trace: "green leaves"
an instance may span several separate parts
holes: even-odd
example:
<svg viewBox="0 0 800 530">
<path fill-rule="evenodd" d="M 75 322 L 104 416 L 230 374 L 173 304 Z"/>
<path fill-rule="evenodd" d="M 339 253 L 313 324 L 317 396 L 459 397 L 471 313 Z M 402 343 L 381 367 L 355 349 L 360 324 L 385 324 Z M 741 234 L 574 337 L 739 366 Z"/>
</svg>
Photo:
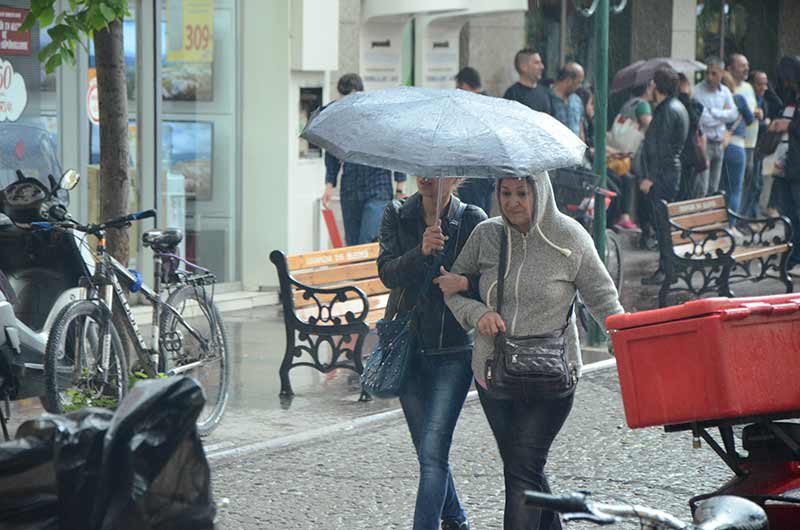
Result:
<svg viewBox="0 0 800 530">
<path fill-rule="evenodd" d="M 56 13 L 56 0 L 32 0 L 31 9 L 22 26 L 20 31 L 30 31 L 37 22 L 43 28 L 54 25 L 47 30 L 52 42 L 43 48 L 38 55 L 40 62 L 45 63 L 47 73 L 51 73 L 64 63 L 75 64 L 75 53 L 78 46 L 85 46 L 85 41 L 93 36 L 94 32 L 106 28 L 108 24 L 117 20 L 122 20 L 129 14 L 126 0 L 69 0 L 69 8 Z"/>
</svg>

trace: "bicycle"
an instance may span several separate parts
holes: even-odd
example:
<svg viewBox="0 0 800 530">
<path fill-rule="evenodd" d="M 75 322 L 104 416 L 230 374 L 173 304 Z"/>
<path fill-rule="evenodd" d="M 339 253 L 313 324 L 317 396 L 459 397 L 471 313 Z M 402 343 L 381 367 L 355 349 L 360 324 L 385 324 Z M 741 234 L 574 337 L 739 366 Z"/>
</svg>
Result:
<svg viewBox="0 0 800 530">
<path fill-rule="evenodd" d="M 56 318 L 48 339 L 44 362 L 45 394 L 42 399 L 45 410 L 61 414 L 71 403 L 81 405 L 86 401 L 101 405 L 118 403 L 127 390 L 127 357 L 115 321 L 120 320 L 134 340 L 134 348 L 140 368 L 148 376 L 189 374 L 198 379 L 206 395 L 206 404 L 197 419 L 197 430 L 202 435 L 208 435 L 221 421 L 229 396 L 230 372 L 228 341 L 223 323 L 213 299 L 215 276 L 209 271 L 178 256 L 175 252 L 184 235 L 178 230 L 150 231 L 143 233 L 143 244 L 153 251 L 155 278 L 153 289 L 144 284 L 138 272 L 127 269 L 106 251 L 106 233 L 107 229 L 127 227 L 133 222 L 155 217 L 155 210 L 138 212 L 98 224 L 82 225 L 71 219 L 65 210 L 57 210 L 52 221 L 30 223 L 36 229 L 71 232 L 76 231 L 96 238 L 94 273 L 83 277 L 80 299 L 66 306 Z M 123 287 L 133 293 L 140 293 L 153 309 L 150 348 L 145 340 L 134 317 Z"/>
<path fill-rule="evenodd" d="M 563 168 L 554 172 L 551 181 L 557 206 L 563 213 L 577 220 L 589 233 L 593 235 L 595 197 L 602 196 L 608 206 L 612 198 L 616 197 L 616 193 L 598 186 L 598 176 L 590 171 L 579 168 Z M 604 263 L 618 291 L 623 287 L 623 255 L 622 246 L 616 233 L 608 227 L 606 233 L 605 258 Z M 591 317 L 579 296 L 575 311 L 582 328 L 588 332 Z"/>
<path fill-rule="evenodd" d="M 760 506 L 742 497 L 730 496 L 720 496 L 711 498 L 701 503 L 694 512 L 693 523 L 684 522 L 666 512 L 647 507 L 628 504 L 608 504 L 596 502 L 590 499 L 590 494 L 584 491 L 563 495 L 559 495 L 530 491 L 525 491 L 525 505 L 563 514 L 562 518 L 564 522 L 577 521 L 586 521 L 599 525 L 613 525 L 623 520 L 636 520 L 642 529 L 659 530 L 768 530 L 767 515 Z"/>
</svg>

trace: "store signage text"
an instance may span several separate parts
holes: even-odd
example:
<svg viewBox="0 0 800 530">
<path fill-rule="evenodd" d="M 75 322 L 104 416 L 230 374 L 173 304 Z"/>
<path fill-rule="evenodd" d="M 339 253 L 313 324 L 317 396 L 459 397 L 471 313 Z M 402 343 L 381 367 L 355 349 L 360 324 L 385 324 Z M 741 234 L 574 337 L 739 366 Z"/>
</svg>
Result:
<svg viewBox="0 0 800 530">
<path fill-rule="evenodd" d="M 28 10 L 0 6 L 0 55 L 8 56 L 11 55 L 31 55 L 31 33 L 28 31 L 18 31 L 28 13 Z"/>
<path fill-rule="evenodd" d="M 167 28 L 167 61 L 172 62 L 213 62 L 214 34 L 213 26 L 214 12 L 214 0 L 167 0 L 166 8 Z"/>
<path fill-rule="evenodd" d="M 27 93 L 24 79 L 20 74 L 15 72 L 11 63 L 0 58 L 0 122 L 7 121 L 17 121 L 27 105 Z"/>
</svg>

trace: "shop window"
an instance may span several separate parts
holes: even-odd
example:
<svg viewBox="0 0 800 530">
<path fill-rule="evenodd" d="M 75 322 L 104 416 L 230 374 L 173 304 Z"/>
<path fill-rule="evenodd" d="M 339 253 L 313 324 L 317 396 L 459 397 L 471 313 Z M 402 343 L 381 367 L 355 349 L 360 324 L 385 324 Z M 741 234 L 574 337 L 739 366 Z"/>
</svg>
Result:
<svg viewBox="0 0 800 530">
<path fill-rule="evenodd" d="M 161 16 L 161 81 L 162 113 L 160 120 L 162 143 L 162 160 L 157 201 L 165 224 L 183 230 L 185 237 L 180 250 L 188 259 L 212 270 L 220 281 L 229 282 L 238 279 L 237 191 L 239 186 L 238 179 L 236 95 L 237 91 L 236 46 L 236 2 L 232 0 L 164 0 Z"/>
<path fill-rule="evenodd" d="M 0 186 L 6 185 L 15 178 L 15 170 L 20 169 L 28 176 L 47 182 L 47 176 L 51 174 L 57 177 L 61 170 L 57 155 L 57 134 L 58 124 L 54 82 L 43 83 L 43 79 L 51 77 L 43 75 L 44 66 L 38 61 L 38 53 L 49 38 L 38 24 L 29 32 L 15 31 L 30 11 L 31 0 L 3 0 L 0 10 L 0 23 L 5 29 L 0 34 L 0 112 Z"/>
</svg>

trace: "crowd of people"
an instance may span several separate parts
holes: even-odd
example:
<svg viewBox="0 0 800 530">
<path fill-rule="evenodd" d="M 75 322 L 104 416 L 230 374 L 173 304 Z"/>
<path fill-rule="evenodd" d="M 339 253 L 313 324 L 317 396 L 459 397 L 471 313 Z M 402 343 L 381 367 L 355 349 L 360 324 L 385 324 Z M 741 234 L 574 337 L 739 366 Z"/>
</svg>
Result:
<svg viewBox="0 0 800 530">
<path fill-rule="evenodd" d="M 417 192 L 404 196 L 405 175 L 340 161 L 326 153 L 327 185 L 323 203 L 327 206 L 341 171 L 341 192 L 347 244 L 380 241 L 378 268 L 381 280 L 391 290 L 385 320 L 414 311 L 418 344 L 400 400 L 419 463 L 419 484 L 413 520 L 414 530 L 469 530 L 468 515 L 459 498 L 449 459 L 454 430 L 471 382 L 476 382 L 480 401 L 502 459 L 505 482 L 504 529 L 561 529 L 559 518 L 552 513 L 523 507 L 524 490 L 549 491 L 545 468 L 550 447 L 569 414 L 582 363 L 573 307 L 578 293 L 597 323 L 623 310 L 616 289 L 585 228 L 557 209 L 548 173 L 505 179 L 416 178 Z M 693 88 L 687 76 L 665 66 L 657 69 L 648 83 L 633 88 L 608 132 L 608 177 L 620 194 L 612 223 L 621 229 L 638 230 L 633 215 L 646 232 L 653 223 L 653 202 L 698 198 L 726 192 L 730 209 L 747 217 L 784 214 L 800 225 L 800 113 L 796 113 L 800 59 L 787 57 L 781 61 L 774 90 L 763 70 L 750 73 L 747 58 L 736 53 L 727 66 L 717 58 L 708 58 L 705 80 Z M 566 63 L 550 85 L 543 84 L 544 65 L 539 53 L 526 47 L 513 58 L 520 79 L 503 96 L 554 117 L 593 146 L 594 98 L 591 88 L 584 85 L 584 69 L 578 63 Z M 526 393 L 505 393 L 488 380 L 490 362 L 505 338 L 562 337 L 573 385 L 569 391 L 547 397 Z M 481 93 L 480 75 L 474 68 L 465 67 L 455 79 L 458 89 Z M 352 73 L 338 82 L 341 95 L 364 89 L 359 78 Z M 795 248 L 800 248 L 800 230 L 794 230 Z"/>
</svg>

